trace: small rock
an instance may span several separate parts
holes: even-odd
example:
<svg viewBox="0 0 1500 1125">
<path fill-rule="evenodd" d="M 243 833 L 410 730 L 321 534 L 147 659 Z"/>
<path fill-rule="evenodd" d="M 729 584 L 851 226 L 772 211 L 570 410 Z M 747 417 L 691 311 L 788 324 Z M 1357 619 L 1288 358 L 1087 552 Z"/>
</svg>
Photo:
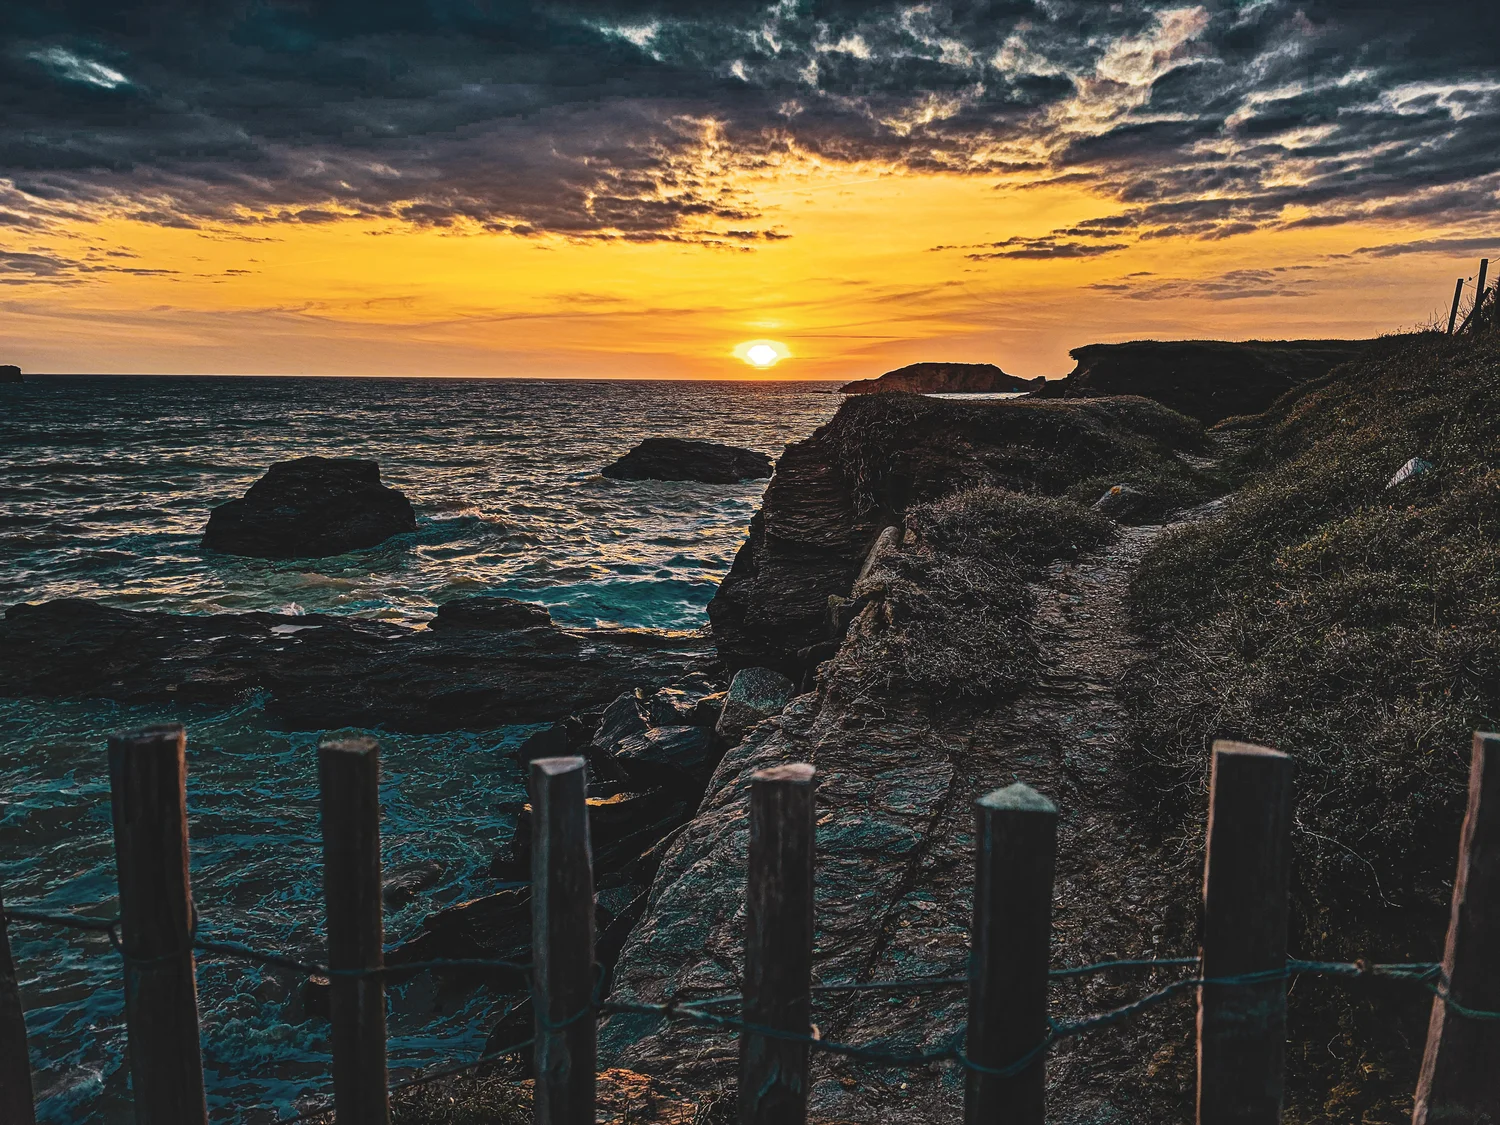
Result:
<svg viewBox="0 0 1500 1125">
<path fill-rule="evenodd" d="M 1387 484 L 1386 489 L 1398 486 L 1408 480 L 1427 472 L 1433 467 L 1431 463 L 1419 457 L 1411 457 L 1397 472 Z"/>
<path fill-rule="evenodd" d="M 694 725 L 693 718 L 697 704 L 706 694 L 675 687 L 661 688 L 652 698 L 648 708 L 649 723 L 654 727 L 685 725 Z"/>
<path fill-rule="evenodd" d="M 502 597 L 471 597 L 450 601 L 438 607 L 436 616 L 427 623 L 427 628 L 433 630 L 456 629 L 481 629 L 494 631 L 553 626 L 549 610 L 544 606 Z"/>
<path fill-rule="evenodd" d="M 1094 510 L 1116 521 L 1128 520 L 1145 509 L 1149 499 L 1145 493 L 1128 485 L 1115 485 L 1104 493 L 1092 506 Z"/>
<path fill-rule="evenodd" d="M 701 727 L 685 726 L 654 727 L 624 740 L 617 747 L 614 758 L 630 779 L 645 784 L 680 788 L 701 782 L 716 763 L 713 733 Z"/>
<path fill-rule="evenodd" d="M 770 716 L 779 714 L 795 693 L 795 686 L 789 678 L 773 670 L 764 668 L 745 668 L 736 673 L 727 694 L 716 729 L 720 737 L 729 745 L 737 745 L 751 728 Z"/>
<path fill-rule="evenodd" d="M 590 755 L 610 756 L 622 740 L 641 733 L 649 727 L 642 711 L 641 701 L 635 692 L 626 692 L 617 697 L 604 711 L 590 744 Z"/>
<path fill-rule="evenodd" d="M 727 697 L 727 692 L 720 691 L 703 696 L 697 701 L 692 715 L 688 722 L 692 725 L 712 728 L 716 727 L 723 710 L 724 703 Z"/>
<path fill-rule="evenodd" d="M 443 866 L 437 862 L 429 860 L 400 866 L 384 877 L 382 884 L 382 897 L 387 909 L 399 909 L 410 903 L 418 893 L 438 883 L 443 875 Z"/>
<path fill-rule="evenodd" d="M 768 456 L 753 450 L 715 443 L 674 438 L 647 438 L 628 453 L 604 469 L 603 475 L 612 479 L 635 480 L 689 480 L 707 483 L 734 483 L 744 480 L 771 477 L 772 461 Z"/>
<path fill-rule="evenodd" d="M 325 557 L 374 546 L 395 535 L 415 530 L 416 522 L 412 506 L 403 494 L 380 483 L 379 465 L 374 461 L 345 458 L 307 457 L 273 464 L 243 497 L 213 508 L 201 542 L 204 549 L 222 553 L 267 558 Z"/>
</svg>

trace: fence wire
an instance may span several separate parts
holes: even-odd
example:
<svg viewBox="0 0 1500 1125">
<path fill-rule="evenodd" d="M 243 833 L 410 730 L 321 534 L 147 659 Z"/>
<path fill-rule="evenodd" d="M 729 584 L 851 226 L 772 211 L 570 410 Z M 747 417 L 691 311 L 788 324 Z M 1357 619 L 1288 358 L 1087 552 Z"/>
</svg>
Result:
<svg viewBox="0 0 1500 1125">
<path fill-rule="evenodd" d="M 960 1025 L 940 1047 L 922 1051 L 897 1051 L 872 1044 L 852 1044 L 753 1023 L 709 1009 L 742 1002 L 741 994 L 728 992 L 692 999 L 686 994 L 704 989 L 685 988 L 664 1003 L 605 1001 L 599 995 L 604 976 L 601 972 L 591 1004 L 557 1024 L 550 1023 L 538 1012 L 536 1022 L 541 1033 L 554 1033 L 590 1016 L 635 1015 L 690 1023 L 701 1027 L 805 1044 L 811 1051 L 849 1058 L 876 1066 L 909 1069 L 950 1061 L 971 1072 L 1007 1078 L 1026 1070 L 1060 1041 L 1126 1020 L 1188 990 L 1204 987 L 1254 986 L 1305 974 L 1348 979 L 1383 978 L 1422 985 L 1454 1013 L 1469 1019 L 1500 1022 L 1500 1012 L 1470 1008 L 1454 999 L 1440 963 L 1335 962 L 1289 959 L 1280 967 L 1225 977 L 1186 976 L 1167 983 L 1126 1004 L 1073 1022 L 1048 1021 L 1047 1030 L 1032 1049 L 1002 1067 L 978 1063 L 963 1052 L 967 1025 Z M 375 968 L 339 969 L 239 943 L 200 936 L 195 915 L 191 945 L 198 953 L 326 978 L 402 977 L 440 970 L 501 970 L 523 975 L 530 973 L 530 964 L 493 958 L 440 958 Z M 118 933 L 119 919 L 53 913 L 5 905 L 0 925 L 15 921 L 107 935 L 113 949 L 127 965 L 144 963 L 125 952 Z M 968 976 L 937 976 L 911 979 L 812 985 L 814 994 L 832 994 L 880 991 L 896 994 L 967 987 Z M 1048 971 L 1052 980 L 1076 979 L 1108 972 L 1200 966 L 1198 957 L 1111 960 Z M 454 1062 L 391 1085 L 393 1093 L 472 1071 L 534 1047 L 534 1037 L 466 1062 Z M 332 1102 L 277 1122 L 292 1125 L 325 1116 L 333 1110 Z"/>
</svg>

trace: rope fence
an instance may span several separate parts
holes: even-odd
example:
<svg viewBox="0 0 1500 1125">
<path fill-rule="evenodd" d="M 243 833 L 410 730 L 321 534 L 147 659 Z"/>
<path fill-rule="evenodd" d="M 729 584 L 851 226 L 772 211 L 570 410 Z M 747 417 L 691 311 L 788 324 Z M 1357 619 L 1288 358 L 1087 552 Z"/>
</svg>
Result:
<svg viewBox="0 0 1500 1125">
<path fill-rule="evenodd" d="M 202 934 L 190 900 L 183 901 L 176 941 L 165 949 L 145 949 L 133 917 L 122 849 L 120 917 L 103 917 L 97 905 L 74 914 L 0 904 L 0 1110 L 6 1121 L 31 1122 L 29 1066 L 7 928 L 27 924 L 106 936 L 126 975 L 127 1019 L 137 1120 L 206 1121 L 200 1074 L 189 1116 L 147 1117 L 144 1098 L 166 1098 L 157 1075 L 142 1072 L 173 1034 L 142 1027 L 140 992 L 203 960 L 232 960 L 330 981 L 334 1040 L 333 1099 L 278 1123 L 288 1125 L 334 1114 L 341 1120 L 388 1122 L 390 1094 L 468 1072 L 527 1051 L 535 1052 L 535 1118 L 543 1125 L 593 1125 L 597 1021 L 614 1015 L 656 1018 L 740 1037 L 740 1122 L 804 1122 L 809 1055 L 834 1055 L 878 1067 L 910 1069 L 948 1062 L 965 1071 L 968 1109 L 1007 1105 L 1014 1120 L 1041 1124 L 1045 1056 L 1063 1040 L 1118 1024 L 1186 992 L 1197 993 L 1199 1012 L 1199 1121 L 1216 1120 L 1204 1108 L 1270 1088 L 1269 1113 L 1235 1119 L 1273 1122 L 1280 1118 L 1281 1053 L 1257 1050 L 1269 1037 L 1284 1047 L 1286 982 L 1294 976 L 1396 980 L 1428 989 L 1435 1005 L 1416 1101 L 1431 1119 L 1471 1119 L 1470 1110 L 1500 1099 L 1500 977 L 1481 960 L 1500 935 L 1490 931 L 1500 897 L 1500 736 L 1476 735 L 1450 934 L 1443 963 L 1330 962 L 1291 958 L 1285 948 L 1291 760 L 1261 748 L 1215 745 L 1206 869 L 1203 952 L 1198 956 L 1120 959 L 1061 968 L 1048 965 L 1056 808 L 1022 785 L 978 801 L 975 914 L 968 975 L 813 984 L 809 973 L 812 936 L 811 861 L 813 771 L 803 765 L 759 771 L 752 783 L 746 960 L 740 992 L 685 986 L 663 1003 L 613 1001 L 602 995 L 606 975 L 594 960 L 583 760 L 546 758 L 534 766 L 532 795 L 535 814 L 534 945 L 550 954 L 527 963 L 497 958 L 442 958 L 386 966 L 378 910 L 373 915 L 376 956 L 363 964 L 340 964 L 332 940 L 327 964 Z M 384 1063 L 384 984 L 423 972 L 498 970 L 530 979 L 535 1031 L 520 1042 L 390 1084 L 381 1065 L 376 1089 L 367 1070 L 340 1068 L 370 1029 L 338 1002 L 356 989 L 374 989 L 381 1001 L 377 1048 Z M 927 993 L 967 988 L 969 1016 L 936 1047 L 914 1051 L 824 1039 L 810 1023 L 813 997 Z M 1166 969 L 1186 972 L 1115 1008 L 1064 1023 L 1050 1017 L 1047 985 L 1114 973 L 1157 973 Z M 585 941 L 578 956 L 560 959 L 557 943 L 543 945 L 550 924 L 574 925 L 582 918 Z M 771 950 L 768 925 L 806 948 Z M 199 1035 L 195 1002 L 185 1015 L 194 1046 Z M 181 762 L 182 731 L 175 727 L 166 740 Z M 361 750 L 372 780 L 377 766 L 372 742 Z M 1231 1073 L 1221 1063 L 1226 1044 L 1238 1055 Z M 375 1116 L 350 1112 L 350 1103 L 375 1107 Z M 1027 836 L 1041 847 L 1019 852 L 1014 845 Z M 790 978 L 780 971 L 790 962 L 804 970 Z M 359 834 L 378 849 L 378 832 Z"/>
</svg>

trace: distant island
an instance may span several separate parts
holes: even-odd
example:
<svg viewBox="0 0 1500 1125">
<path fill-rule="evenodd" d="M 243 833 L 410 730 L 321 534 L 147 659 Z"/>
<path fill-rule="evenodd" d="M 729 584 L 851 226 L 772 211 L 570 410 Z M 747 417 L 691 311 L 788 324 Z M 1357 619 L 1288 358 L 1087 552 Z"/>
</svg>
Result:
<svg viewBox="0 0 1500 1125">
<path fill-rule="evenodd" d="M 891 392 L 941 393 L 993 393 L 1026 392 L 1039 388 L 1046 380 L 1042 377 L 1030 380 L 1008 374 L 992 363 L 919 362 L 888 372 L 877 378 L 851 382 L 838 389 L 841 394 L 861 394 Z"/>
<path fill-rule="evenodd" d="M 18 383 L 23 381 L 22 371 L 20 367 L 15 365 L 0 365 L 0 383 Z"/>
</svg>

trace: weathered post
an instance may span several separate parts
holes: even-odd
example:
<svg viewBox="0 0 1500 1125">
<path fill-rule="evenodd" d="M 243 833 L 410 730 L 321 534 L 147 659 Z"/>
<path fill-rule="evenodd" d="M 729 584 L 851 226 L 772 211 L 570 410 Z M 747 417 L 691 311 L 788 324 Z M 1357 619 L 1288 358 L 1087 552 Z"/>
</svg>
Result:
<svg viewBox="0 0 1500 1125">
<path fill-rule="evenodd" d="M 383 926 L 381 881 L 379 777 L 379 745 L 370 737 L 325 740 L 318 746 L 330 987 L 335 1115 L 340 1124 L 387 1125 L 389 1118 L 387 1079 L 385 990 L 383 976 L 367 971 L 383 969 Z"/>
<path fill-rule="evenodd" d="M 751 781 L 746 910 L 747 914 L 742 1013 L 745 1023 L 807 1037 L 811 1031 L 811 969 L 814 934 L 814 768 L 808 763 L 790 763 L 755 771 Z M 807 1118 L 809 1043 L 742 1030 L 739 1045 L 738 1121 L 743 1125 L 801 1125 Z"/>
<path fill-rule="evenodd" d="M 1214 742 L 1203 901 L 1202 975 L 1209 982 L 1265 972 L 1269 977 L 1256 983 L 1206 983 L 1200 987 L 1198 1015 L 1198 1119 L 1199 1125 L 1276 1125 L 1280 1120 L 1283 1093 L 1286 1026 L 1286 964 L 1294 763 L 1289 756 L 1267 748 L 1226 741 Z"/>
<path fill-rule="evenodd" d="M 1494 953 L 1500 946 L 1500 733 L 1474 734 L 1467 809 L 1463 824 L 1443 966 L 1447 992 L 1453 1003 L 1475 1011 L 1500 1012 L 1500 965 Z M 1414 1125 L 1432 1125 L 1500 1121 L 1500 1021 L 1468 1018 L 1441 998 L 1434 999 L 1413 1116 Z"/>
<path fill-rule="evenodd" d="M 1486 294 L 1486 282 L 1489 259 L 1481 259 L 1476 282 L 1476 293 L 1473 305 L 1457 331 L 1461 333 L 1471 328 L 1477 331 L 1482 314 L 1482 308 Z"/>
<path fill-rule="evenodd" d="M 8 922 L 3 902 L 0 898 L 0 1121 L 10 1125 L 34 1125 L 34 1105 L 24 1013 L 21 1003 L 16 972 L 8 939 Z"/>
<path fill-rule="evenodd" d="M 204 1125 L 207 1120 L 201 1057 L 193 948 L 195 921 L 188 867 L 188 838 L 185 802 L 185 731 L 181 725 L 155 726 L 109 738 L 108 751 L 120 908 L 120 925 L 132 1097 L 137 1125 Z"/>
<path fill-rule="evenodd" d="M 1022 1060 L 1043 1042 L 1048 1033 L 1048 973 L 1050 961 L 1051 921 L 1058 813 L 1051 801 L 1020 782 L 977 799 L 976 861 L 966 1053 L 971 1062 L 990 1068 L 1002 1068 Z M 1042 1125 L 1045 1115 L 1045 1057 L 1041 1053 L 1015 1075 L 1003 1076 L 967 1071 L 964 1125 Z"/>
<path fill-rule="evenodd" d="M 530 796 L 533 814 L 532 892 L 533 972 L 532 992 L 535 1017 L 534 1120 L 540 1125 L 594 1125 L 597 1024 L 592 1008 L 594 997 L 594 898 L 586 797 L 587 773 L 584 757 L 570 756 L 533 759 L 530 769 Z"/>
<path fill-rule="evenodd" d="M 1459 277 L 1456 282 L 1455 290 L 1447 330 L 1448 335 L 1454 334 L 1456 321 L 1462 294 L 1464 279 Z"/>
</svg>

